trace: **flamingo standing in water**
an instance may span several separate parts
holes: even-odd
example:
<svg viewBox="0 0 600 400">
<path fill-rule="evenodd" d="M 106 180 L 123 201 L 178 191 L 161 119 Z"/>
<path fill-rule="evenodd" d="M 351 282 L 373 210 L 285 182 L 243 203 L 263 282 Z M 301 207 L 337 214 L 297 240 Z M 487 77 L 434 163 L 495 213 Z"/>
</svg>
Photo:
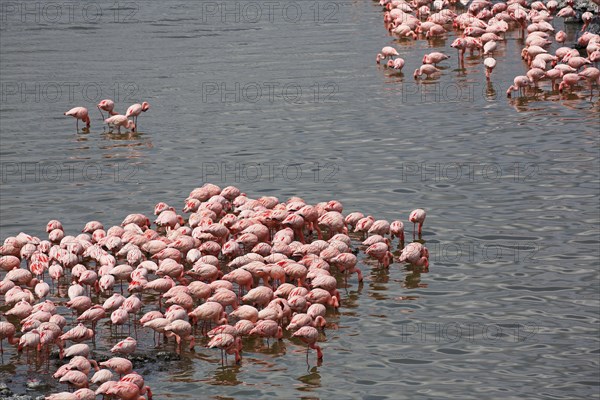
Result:
<svg viewBox="0 0 600 400">
<path fill-rule="evenodd" d="M 431 64 L 424 64 L 419 68 L 414 71 L 414 77 L 416 80 L 418 76 L 425 75 L 429 78 L 433 75 L 441 71 Z"/>
<path fill-rule="evenodd" d="M 506 92 L 508 98 L 512 97 L 511 96 L 512 91 L 516 91 L 517 90 L 521 91 L 523 87 L 527 87 L 530 85 L 530 81 L 528 77 L 526 76 L 521 75 L 516 77 L 515 77 L 513 82 L 514 84 L 509 87 Z"/>
<path fill-rule="evenodd" d="M 486 70 L 486 80 L 490 81 L 492 72 L 496 65 L 496 61 L 495 59 L 491 57 L 487 57 L 484 61 L 484 65 Z"/>
<path fill-rule="evenodd" d="M 308 349 L 311 348 L 317 350 L 317 357 L 320 361 L 323 357 L 322 349 L 316 343 L 319 337 L 319 333 L 317 329 L 311 326 L 303 326 L 291 336 L 298 338 L 308 345 L 307 350 L 307 359 L 308 357 Z"/>
<path fill-rule="evenodd" d="M 592 94 L 593 96 L 593 84 L 599 80 L 600 78 L 600 70 L 597 68 L 593 67 L 589 67 L 578 73 L 579 77 L 580 77 L 588 81 L 590 85 L 591 96 Z"/>
<path fill-rule="evenodd" d="M 111 116 L 118 115 L 118 113 L 114 111 L 114 107 L 115 105 L 114 101 L 113 101 L 109 99 L 105 99 L 99 102 L 97 106 L 102 116 L 102 119 L 105 120 L 104 115 L 101 110 L 107 111 L 107 113 Z"/>
<path fill-rule="evenodd" d="M 9 344 L 14 345 L 19 343 L 19 339 L 14 337 L 16 330 L 15 326 L 11 323 L 6 321 L 0 321 L 0 355 L 3 351 L 2 343 L 5 338 L 8 339 Z"/>
<path fill-rule="evenodd" d="M 394 69 L 401 70 L 403 67 L 405 63 L 404 59 L 403 59 L 399 57 L 397 58 L 392 60 L 388 60 L 387 66 Z"/>
<path fill-rule="evenodd" d="M 394 59 L 394 57 L 399 56 L 399 55 L 398 51 L 394 48 L 390 46 L 386 46 L 382 48 L 381 53 L 377 54 L 376 61 L 379 65 L 380 61 L 381 61 L 389 57 L 389 58 Z"/>
<path fill-rule="evenodd" d="M 242 342 L 240 337 L 236 337 L 230 334 L 226 333 L 219 333 L 212 338 L 207 345 L 208 348 L 221 348 L 221 360 L 223 365 L 223 351 L 226 354 L 235 354 L 235 362 L 238 363 L 241 361 L 240 351 L 242 350 Z"/>
<path fill-rule="evenodd" d="M 428 54 L 423 57 L 422 62 L 424 64 L 432 64 L 435 66 L 439 63 L 445 60 L 450 58 L 450 56 L 440 52 L 433 52 Z"/>
<path fill-rule="evenodd" d="M 413 223 L 413 239 L 415 235 L 415 224 L 417 223 L 419 224 L 418 229 L 418 233 L 419 237 L 421 236 L 422 232 L 422 228 L 424 221 L 426 217 L 426 212 L 422 209 L 415 209 L 410 213 L 409 217 L 409 221 Z"/>
<path fill-rule="evenodd" d="M 111 117 L 106 119 L 105 121 L 111 128 L 117 127 L 118 129 L 118 133 L 121 133 L 120 129 L 122 125 L 125 129 L 129 129 L 133 132 L 135 132 L 136 126 L 134 122 L 130 120 L 125 116 L 121 115 L 115 115 Z"/>
<path fill-rule="evenodd" d="M 562 93 L 565 87 L 571 87 L 575 85 L 576 85 L 579 80 L 585 79 L 585 78 L 575 73 L 568 73 L 564 75 L 563 76 L 562 80 L 559 86 L 559 92 L 561 92 Z"/>
<path fill-rule="evenodd" d="M 75 107 L 64 113 L 65 116 L 71 116 L 75 118 L 76 118 L 76 124 L 77 130 L 79 130 L 78 125 L 78 121 L 81 120 L 86 123 L 86 128 L 90 129 L 90 120 L 87 108 L 83 107 Z"/>
<path fill-rule="evenodd" d="M 144 102 L 141 104 L 137 103 L 130 106 L 127 110 L 125 115 L 127 118 L 132 117 L 134 118 L 134 121 L 137 126 L 137 119 L 141 112 L 146 112 L 150 107 L 149 103 L 148 102 Z"/>
</svg>

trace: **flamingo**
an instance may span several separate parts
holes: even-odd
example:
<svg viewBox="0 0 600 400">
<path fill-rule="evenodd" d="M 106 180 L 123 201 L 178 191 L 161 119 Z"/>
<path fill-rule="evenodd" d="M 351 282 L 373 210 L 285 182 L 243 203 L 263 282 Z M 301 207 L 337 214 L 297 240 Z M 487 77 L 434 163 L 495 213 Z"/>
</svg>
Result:
<svg viewBox="0 0 600 400">
<path fill-rule="evenodd" d="M 110 369 L 119 374 L 120 376 L 131 373 L 133 368 L 133 364 L 127 359 L 120 357 L 113 357 L 104 362 L 99 363 L 99 365 Z"/>
<path fill-rule="evenodd" d="M 422 227 L 426 217 L 426 212 L 422 209 L 415 209 L 410 213 L 409 217 L 409 221 L 413 223 L 413 239 L 415 235 L 415 224 L 419 223 L 418 231 L 419 238 L 420 237 L 422 233 Z"/>
<path fill-rule="evenodd" d="M 383 60 L 389 57 L 389 58 L 394 59 L 394 57 L 399 56 L 399 55 L 398 51 L 394 48 L 390 46 L 386 46 L 382 48 L 381 52 L 377 54 L 376 61 L 379 64 L 381 60 Z"/>
<path fill-rule="evenodd" d="M 404 67 L 405 61 L 401 58 L 399 57 L 393 60 L 388 60 L 387 67 L 395 69 L 400 70 Z"/>
<path fill-rule="evenodd" d="M 64 113 L 65 116 L 71 116 L 75 118 L 76 120 L 76 129 L 79 130 L 78 125 L 78 121 L 82 119 L 82 122 L 86 123 L 86 128 L 89 129 L 90 127 L 90 119 L 89 117 L 87 108 L 83 107 L 75 107 Z"/>
<path fill-rule="evenodd" d="M 137 103 L 130 106 L 127 110 L 125 115 L 127 118 L 132 117 L 134 118 L 134 121 L 137 126 L 137 119 L 141 112 L 146 112 L 150 107 L 149 103 L 148 102 L 144 102 L 141 104 Z"/>
<path fill-rule="evenodd" d="M 5 321 L 0 321 L 0 355 L 4 352 L 2 345 L 4 339 L 7 339 L 9 344 L 14 345 L 19 343 L 19 339 L 14 337 L 16 333 L 16 328 L 12 323 Z"/>
<path fill-rule="evenodd" d="M 450 56 L 440 52 L 433 52 L 428 54 L 423 57 L 422 62 L 424 64 L 432 64 L 435 66 L 439 63 L 445 60 L 450 58 Z"/>
<path fill-rule="evenodd" d="M 240 337 L 236 337 L 230 334 L 226 333 L 219 333 L 212 338 L 207 345 L 208 348 L 221 348 L 221 360 L 223 365 L 223 351 L 226 354 L 235 354 L 235 362 L 238 363 L 241 361 L 240 353 L 242 349 L 242 342 Z"/>
<path fill-rule="evenodd" d="M 483 49 L 484 50 L 483 55 L 488 55 L 492 53 L 496 50 L 497 46 L 497 42 L 492 40 L 490 40 L 484 44 Z"/>
<path fill-rule="evenodd" d="M 546 72 L 543 70 L 539 68 L 531 68 L 526 74 L 531 84 L 537 86 L 538 81 L 546 77 Z"/>
<path fill-rule="evenodd" d="M 431 64 L 424 64 L 419 67 L 419 68 L 415 70 L 413 75 L 415 79 L 420 76 L 424 74 L 425 75 L 429 78 L 433 75 L 437 73 L 442 72 L 441 71 Z"/>
<path fill-rule="evenodd" d="M 292 334 L 292 337 L 296 337 L 298 338 L 308 345 L 307 350 L 307 359 L 308 357 L 308 352 L 310 348 L 317 350 L 317 357 L 320 361 L 323 357 L 323 355 L 320 345 L 319 347 L 316 343 L 319 337 L 319 333 L 317 329 L 311 326 L 302 326 L 299 330 Z"/>
<path fill-rule="evenodd" d="M 108 115 L 112 116 L 117 115 L 119 114 L 114 111 L 115 102 L 109 99 L 105 99 L 101 101 L 100 101 L 97 106 L 98 109 L 101 114 L 103 120 L 105 120 L 104 115 L 101 110 L 107 111 Z"/>
<path fill-rule="evenodd" d="M 563 75 L 561 83 L 559 85 L 559 92 L 563 92 L 564 88 L 569 87 L 571 87 L 577 84 L 577 82 L 585 78 L 575 73 L 568 73 Z"/>
<path fill-rule="evenodd" d="M 120 115 L 117 114 L 109 118 L 105 119 L 105 121 L 111 129 L 111 132 L 116 126 L 118 129 L 118 133 L 121 133 L 120 129 L 122 125 L 125 129 L 129 129 L 133 132 L 135 132 L 136 126 L 134 122 L 129 120 L 126 116 Z"/>
<path fill-rule="evenodd" d="M 484 59 L 484 64 L 486 72 L 486 80 L 490 81 L 492 72 L 496 65 L 496 61 L 493 57 L 488 57 Z"/>
<path fill-rule="evenodd" d="M 508 98 L 512 97 L 511 96 L 511 92 L 517 90 L 521 91 L 523 87 L 528 87 L 530 83 L 529 78 L 526 76 L 522 76 L 522 75 L 514 78 L 514 84 L 509 87 L 506 92 Z"/>
<path fill-rule="evenodd" d="M 593 67 L 589 67 L 578 73 L 579 77 L 580 77 L 588 81 L 590 85 L 590 90 L 592 96 L 593 94 L 593 84 L 599 80 L 600 78 L 600 70 L 597 68 Z"/>
<path fill-rule="evenodd" d="M 137 347 L 137 341 L 131 337 L 127 337 L 127 338 L 119 342 L 111 349 L 111 353 L 122 354 L 126 355 L 134 353 Z"/>
</svg>

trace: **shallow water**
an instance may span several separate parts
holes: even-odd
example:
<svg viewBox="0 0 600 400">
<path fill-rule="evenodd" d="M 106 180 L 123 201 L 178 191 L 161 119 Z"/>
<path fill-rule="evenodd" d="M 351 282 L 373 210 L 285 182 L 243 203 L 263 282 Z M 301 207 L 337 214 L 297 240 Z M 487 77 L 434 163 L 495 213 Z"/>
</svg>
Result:
<svg viewBox="0 0 600 400">
<path fill-rule="evenodd" d="M 311 202 L 339 199 L 347 212 L 356 210 L 380 218 L 406 220 L 411 209 L 423 207 L 428 214 L 423 236 L 432 255 L 429 273 L 419 273 L 397 263 L 385 272 L 367 260 L 361 264 L 366 279 L 362 287 L 350 278 L 339 313 L 328 316 L 330 325 L 322 344 L 326 358 L 320 366 L 311 352 L 308 363 L 300 342 L 246 343 L 242 365 L 221 367 L 218 352 L 197 348 L 195 353 L 183 352 L 181 360 L 139 363 L 157 398 L 277 398 L 569 398 L 598 398 L 598 310 L 598 195 L 599 187 L 598 132 L 600 127 L 598 94 L 590 100 L 588 88 L 562 96 L 542 84 L 539 92 L 507 100 L 505 93 L 514 76 L 526 72 L 519 55 L 523 43 L 513 31 L 499 47 L 497 67 L 488 86 L 479 56 L 467 57 L 462 70 L 448 40 L 398 42 L 384 31 L 381 9 L 374 1 L 275 1 L 273 7 L 257 1 L 91 3 L 85 14 L 81 4 L 58 15 L 56 4 L 42 2 L 26 10 L 3 5 L 0 38 L 2 99 L 0 105 L 1 145 L 0 238 L 24 231 L 41 237 L 47 220 L 60 219 L 68 233 L 78 232 L 89 219 L 113 226 L 133 211 L 149 214 L 159 200 L 181 208 L 187 193 L 204 182 L 238 186 L 250 196 L 273 195 L 283 199 L 296 194 Z M 104 132 L 94 104 L 105 98 L 113 98 L 120 112 L 133 102 L 148 101 L 152 108 L 139 118 L 139 134 L 119 135 Z M 24 392 L 25 378 L 39 377 L 63 391 L 52 378 L 26 366 L 26 357 L 11 350 L 4 355 L 0 376 L 15 392 Z M 444 50 L 453 57 L 441 65 L 442 77 L 417 84 L 411 75 L 424 54 L 434 50 Z M 378 49 L 393 43 L 407 62 L 402 74 L 373 63 Z M 91 133 L 76 133 L 74 121 L 61 114 L 75 105 L 87 106 L 92 116 Z M 101 355 L 114 341 L 105 325 L 96 348 Z M 155 355 L 150 334 L 140 346 L 142 354 Z M 563 26 L 572 42 L 579 25 Z M 172 353 L 172 343 L 161 349 Z"/>
</svg>

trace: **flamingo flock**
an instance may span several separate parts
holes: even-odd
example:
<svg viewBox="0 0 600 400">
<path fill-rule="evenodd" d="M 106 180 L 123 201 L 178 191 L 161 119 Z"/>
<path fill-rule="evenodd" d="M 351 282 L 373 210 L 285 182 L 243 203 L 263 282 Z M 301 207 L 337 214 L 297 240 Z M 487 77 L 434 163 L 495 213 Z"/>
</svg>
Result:
<svg viewBox="0 0 600 400">
<path fill-rule="evenodd" d="M 580 35 L 576 41 L 577 48 L 564 46 L 568 35 L 563 31 L 556 32 L 552 22 L 554 18 L 575 18 L 578 14 L 573 8 L 573 0 L 568 0 L 562 9 L 555 0 L 535 1 L 530 4 L 525 0 L 509 0 L 505 2 L 492 2 L 488 0 L 474 0 L 469 3 L 452 0 L 379 0 L 380 5 L 384 7 L 384 25 L 391 34 L 405 40 L 432 39 L 445 39 L 453 32 L 457 36 L 450 46 L 458 50 L 459 68 L 464 68 L 464 54 L 468 50 L 472 56 L 476 50 L 483 60 L 486 80 L 490 81 L 497 62 L 493 55 L 504 46 L 506 31 L 518 29 L 525 45 L 521 54 L 528 71 L 516 77 L 505 93 L 510 98 L 515 90 L 522 94 L 530 87 L 539 88 L 540 82 L 549 82 L 551 91 L 559 92 L 579 90 L 578 83 L 585 82 L 588 86 L 592 97 L 594 85 L 600 87 L 600 71 L 597 67 L 600 60 L 600 35 L 585 31 L 597 14 L 589 11 L 580 14 L 583 24 Z M 421 66 L 413 72 L 414 79 L 425 76 L 429 79 L 438 77 L 442 72 L 436 65 L 451 57 L 441 52 L 434 52 L 423 56 Z M 375 59 L 378 64 L 388 59 L 386 66 L 401 71 L 406 62 L 393 46 L 385 46 Z M 549 50 L 556 43 L 561 47 Z M 458 13 L 460 6 L 464 12 Z M 464 4 L 469 4 L 465 11 Z M 578 48 L 585 49 L 582 53 Z"/>
<path fill-rule="evenodd" d="M 109 127 L 111 132 L 115 128 L 117 128 L 119 134 L 121 127 L 128 129 L 132 132 L 136 131 L 138 117 L 142 112 L 146 112 L 150 107 L 149 102 L 138 103 L 131 105 L 126 111 L 125 115 L 121 115 L 114 111 L 115 104 L 113 100 L 107 99 L 103 99 L 97 106 L 103 120 Z M 79 132 L 78 121 L 81 120 L 86 124 L 86 128 L 89 130 L 91 124 L 88 109 L 84 107 L 75 107 L 64 113 L 65 116 L 73 116 L 76 120 L 76 127 Z M 102 111 L 108 112 L 108 118 L 104 118 Z"/>
<path fill-rule="evenodd" d="M 47 240 L 22 233 L 5 239 L 0 249 L 0 268 L 5 274 L 0 283 L 3 309 L 8 308 L 0 322 L 0 351 L 5 352 L 4 338 L 9 346 L 17 346 L 17 356 L 47 360 L 55 347 L 61 360 L 69 359 L 52 376 L 76 391 L 51 394 L 46 399 L 94 399 L 99 395 L 120 399 L 151 399 L 153 394 L 129 358 L 140 349 L 136 333 L 142 329 L 153 335 L 155 345 L 163 338 L 166 347 L 177 353 L 201 347 L 221 350 L 221 364 L 227 364 L 227 355 L 233 355 L 236 363 L 243 363 L 243 352 L 252 350 L 257 341 L 289 339 L 306 345 L 307 363 L 310 349 L 315 349 L 319 363 L 324 356 L 320 343 L 325 338 L 326 316 L 343 305 L 337 287 L 355 276 L 359 284 L 364 280 L 357 254 L 362 250 L 367 256 L 362 265 L 372 265 L 373 258 L 382 269 L 394 262 L 405 262 L 427 269 L 429 253 L 421 238 L 426 212 L 420 208 L 412 211 L 407 218 L 413 225 L 413 240 L 405 246 L 404 224 L 400 219 L 390 222 L 357 212 L 343 214 L 344 206 L 336 200 L 310 205 L 298 196 L 283 202 L 271 195 L 252 199 L 233 186 L 222 188 L 210 183 L 191 191 L 184 203 L 181 214 L 163 201 L 155 205 L 153 222 L 145 214 L 130 214 L 118 225 L 106 227 L 99 221 L 89 221 L 77 236 L 68 234 L 59 220 L 50 220 L 46 225 Z M 111 345 L 112 358 L 100 363 L 91 346 L 99 335 Z M 395 251 L 391 242 L 396 238 L 398 242 Z"/>
</svg>

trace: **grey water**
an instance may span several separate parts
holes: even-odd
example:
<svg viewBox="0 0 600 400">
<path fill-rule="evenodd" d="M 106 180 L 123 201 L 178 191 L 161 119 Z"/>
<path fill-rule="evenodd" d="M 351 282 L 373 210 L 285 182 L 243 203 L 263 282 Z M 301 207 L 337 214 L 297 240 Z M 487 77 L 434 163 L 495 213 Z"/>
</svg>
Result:
<svg viewBox="0 0 600 400">
<path fill-rule="evenodd" d="M 488 84 L 480 55 L 467 55 L 463 69 L 450 45 L 456 34 L 429 42 L 395 39 L 384 30 L 382 9 L 375 1 L 137 1 L 125 2 L 2 2 L 0 33 L 0 239 L 23 232 L 43 237 L 46 221 L 59 218 L 68 234 L 79 233 L 88 220 L 101 220 L 105 226 L 118 225 L 128 213 L 152 214 L 154 204 L 162 200 L 180 210 L 190 191 L 208 181 L 222 186 L 235 185 L 250 196 L 302 197 L 309 203 L 338 199 L 344 206 L 344 212 L 359 211 L 379 219 L 403 219 L 411 236 L 408 214 L 415 207 L 428 211 L 423 236 L 431 255 L 428 273 L 394 262 L 388 271 L 361 257 L 365 283 L 359 286 L 355 277 L 340 286 L 342 302 L 339 312 L 328 315 L 329 326 L 321 343 L 325 356 L 322 364 L 298 342 L 282 341 L 245 346 L 242 364 L 221 366 L 218 352 L 202 348 L 183 352 L 180 360 L 145 363 L 140 369 L 158 399 L 234 399 L 261 398 L 345 399 L 462 398 L 546 399 L 599 398 L 599 160 L 600 104 L 597 89 L 593 97 L 583 84 L 571 93 L 558 94 L 545 81 L 522 96 L 505 97 L 514 77 L 527 71 L 519 55 L 524 43 L 517 31 L 509 32 L 494 56 L 499 61 Z M 42 379 L 46 386 L 27 393 L 67 390 L 39 367 L 26 363 L 26 357 L 8 349 L 0 367 L 0 381 L 22 394 L 28 379 Z M 147 100 L 152 108 L 140 116 L 136 134 L 109 134 L 95 105 L 104 98 L 113 99 L 122 114 L 130 104 Z M 439 77 L 417 82 L 412 75 L 425 53 L 443 51 L 450 55 Z M 401 73 L 374 63 L 378 50 L 393 44 L 407 62 Z M 62 114 L 74 106 L 87 106 L 92 118 L 90 132 L 77 131 L 73 119 Z M 555 29 L 565 29 L 572 44 L 580 25 L 554 20 Z M 155 354 L 150 333 L 138 347 L 143 354 Z M 114 340 L 100 337 L 96 351 L 105 355 Z"/>
</svg>

